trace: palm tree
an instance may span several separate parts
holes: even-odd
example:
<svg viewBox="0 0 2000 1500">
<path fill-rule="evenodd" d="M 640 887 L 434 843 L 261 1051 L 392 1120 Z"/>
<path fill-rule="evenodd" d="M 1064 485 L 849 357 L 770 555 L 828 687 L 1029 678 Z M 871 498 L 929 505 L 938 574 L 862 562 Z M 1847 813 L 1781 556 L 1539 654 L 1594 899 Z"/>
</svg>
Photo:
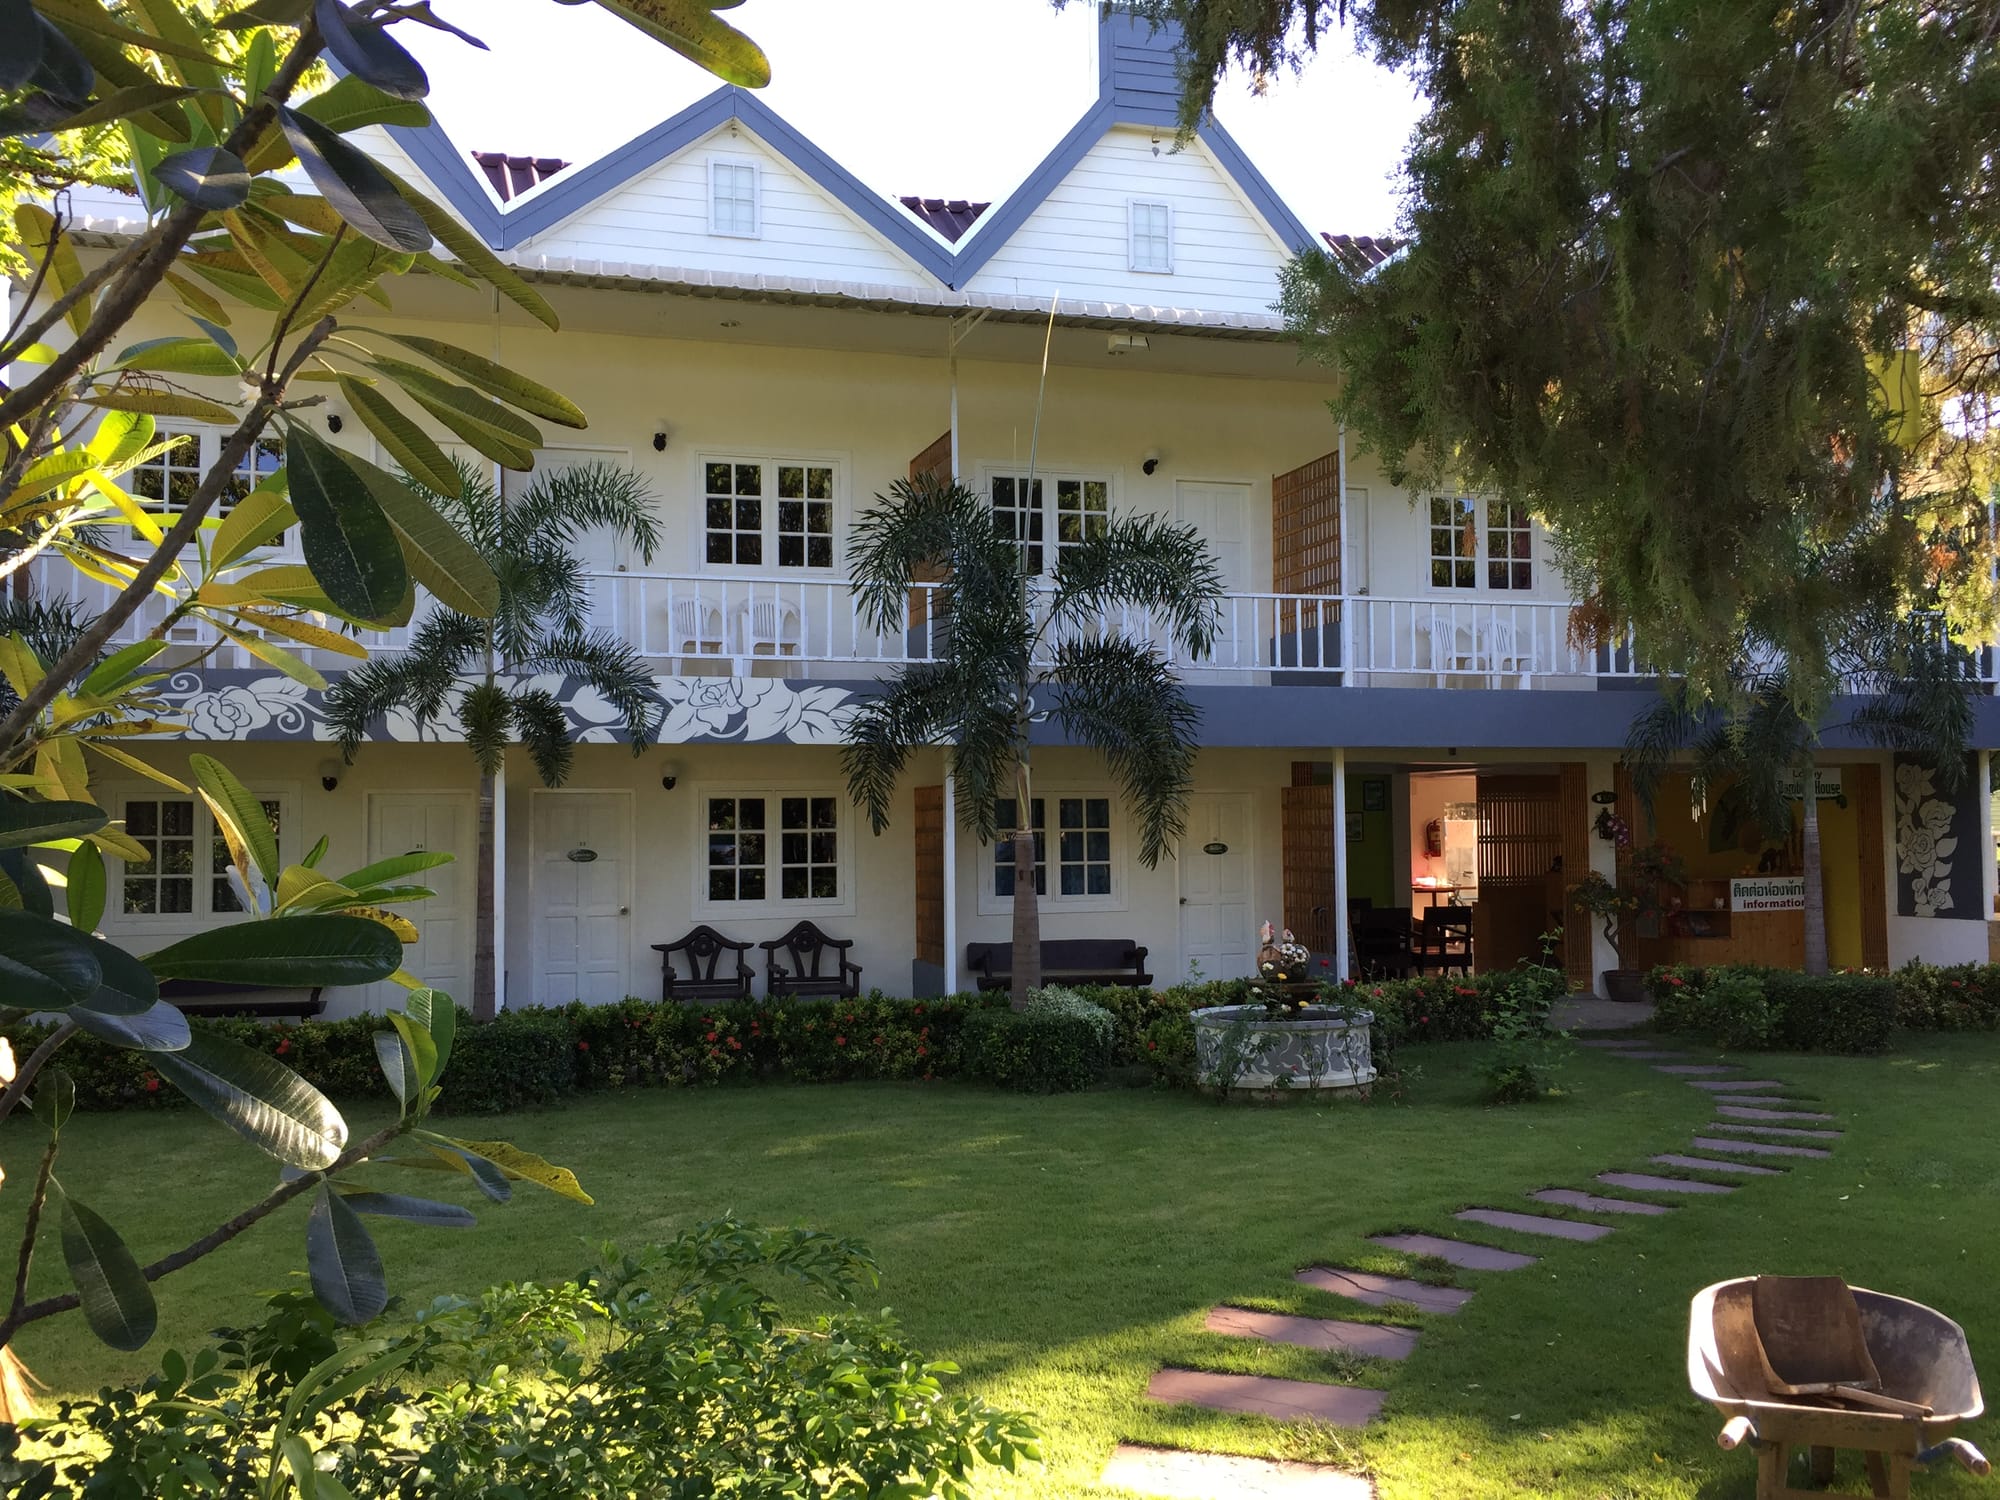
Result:
<svg viewBox="0 0 2000 1500">
<path fill-rule="evenodd" d="M 858 710 L 842 757 L 849 788 L 878 835 L 886 828 L 897 781 L 911 754 L 923 746 L 948 745 L 960 817 L 984 844 L 999 836 L 996 803 L 1013 800 L 1012 993 L 1017 1009 L 1042 979 L 1035 837 L 1032 833 L 1031 725 L 1052 718 L 1072 741 L 1101 751 L 1134 812 L 1142 862 L 1151 868 L 1183 833 L 1199 717 L 1166 657 L 1152 641 L 1124 636 L 1109 622 L 1129 608 L 1157 620 L 1173 647 L 1195 657 L 1212 647 L 1219 619 L 1220 572 L 1196 531 L 1153 517 L 1111 517 L 1099 534 L 1061 542 L 1050 578 L 1031 572 L 1025 546 L 1005 533 L 985 498 L 957 483 L 927 477 L 897 483 L 853 529 L 850 585 L 872 627 L 886 634 L 903 631 L 914 581 L 939 578 L 928 606 L 937 660 L 906 665 L 888 688 Z"/>
<path fill-rule="evenodd" d="M 507 745 L 523 744 L 544 786 L 564 782 L 574 759 L 571 728 L 560 698 L 523 680 L 545 673 L 582 680 L 617 711 L 636 755 L 650 743 L 664 711 L 648 669 L 628 644 L 610 632 L 588 628 L 589 593 L 575 546 L 585 533 L 604 529 L 629 542 L 648 563 L 660 539 L 650 491 L 641 475 L 599 462 L 541 475 L 519 497 L 504 497 L 474 468 L 462 464 L 459 497 L 426 490 L 427 499 L 483 554 L 499 583 L 499 603 L 491 619 L 472 618 L 438 604 L 417 626 L 403 652 L 371 658 L 328 689 L 326 718 L 350 761 L 374 718 L 397 706 L 411 711 L 420 726 L 454 710 L 480 770 L 473 1009 L 476 1019 L 492 1019 L 497 1007 L 494 967 L 494 799 Z"/>
<path fill-rule="evenodd" d="M 1787 658 L 1776 650 L 1745 647 L 1731 676 L 1735 691 L 1721 704 L 1696 703 L 1683 683 L 1663 683 L 1661 693 L 1628 730 L 1626 757 L 1635 792 L 1649 813 L 1663 773 L 1683 754 L 1688 755 L 1694 798 L 1703 803 L 1711 790 L 1765 829 L 1789 828 L 1791 784 L 1802 781 L 1801 862 L 1804 881 L 1805 971 L 1823 975 L 1829 966 L 1816 787 L 1816 750 L 1827 728 L 1843 728 L 1877 745 L 1918 755 L 1934 770 L 1940 790 L 1951 791 L 1963 775 L 1973 729 L 1971 694 L 1978 678 L 1970 655 L 1950 642 L 1936 618 L 1920 612 L 1900 619 L 1863 618 L 1831 655 L 1843 697 L 1859 698 L 1859 707 L 1839 725 L 1825 724 L 1802 707 L 1826 696 L 1795 681 Z"/>
</svg>

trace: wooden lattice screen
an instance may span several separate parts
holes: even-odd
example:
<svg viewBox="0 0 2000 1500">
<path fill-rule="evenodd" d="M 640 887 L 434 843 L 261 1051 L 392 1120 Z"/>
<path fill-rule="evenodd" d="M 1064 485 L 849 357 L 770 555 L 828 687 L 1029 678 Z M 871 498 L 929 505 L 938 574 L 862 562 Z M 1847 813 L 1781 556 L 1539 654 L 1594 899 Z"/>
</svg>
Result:
<svg viewBox="0 0 2000 1500">
<path fill-rule="evenodd" d="M 1538 956 L 1538 935 L 1562 923 L 1563 873 L 1555 868 L 1565 850 L 1558 815 L 1558 778 L 1550 775 L 1479 775 L 1477 783 L 1479 900 L 1474 919 L 1476 964 L 1489 973 Z"/>
<path fill-rule="evenodd" d="M 1340 510 L 1340 465 L 1335 451 L 1289 472 L 1272 476 L 1273 551 L 1273 589 L 1280 593 L 1331 595 L 1340 593 L 1341 563 Z"/>
<path fill-rule="evenodd" d="M 915 787 L 914 845 L 915 907 L 914 957 L 919 961 L 943 966 L 945 962 L 944 933 L 944 798 L 942 785 Z"/>
<path fill-rule="evenodd" d="M 952 433 L 948 430 L 910 460 L 908 478 L 913 485 L 928 477 L 936 482 L 949 482 L 954 476 L 952 470 Z M 930 596 L 926 591 L 916 590 L 911 593 L 908 624 L 912 632 L 921 632 L 928 625 Z M 920 567 L 916 573 L 916 582 L 940 582 L 943 576 L 942 570 L 930 567 Z"/>
<path fill-rule="evenodd" d="M 1570 761 L 1559 766 L 1557 803 L 1561 842 L 1562 876 L 1559 884 L 1562 894 L 1563 961 L 1567 976 L 1574 990 L 1587 991 L 1593 989 L 1592 926 L 1590 917 L 1568 905 L 1568 891 L 1589 873 L 1593 832 L 1586 764 Z"/>
<path fill-rule="evenodd" d="M 1335 946 L 1334 829 L 1333 825 L 1334 789 L 1331 785 L 1282 787 L 1283 924 L 1314 953 L 1330 954 Z"/>
</svg>

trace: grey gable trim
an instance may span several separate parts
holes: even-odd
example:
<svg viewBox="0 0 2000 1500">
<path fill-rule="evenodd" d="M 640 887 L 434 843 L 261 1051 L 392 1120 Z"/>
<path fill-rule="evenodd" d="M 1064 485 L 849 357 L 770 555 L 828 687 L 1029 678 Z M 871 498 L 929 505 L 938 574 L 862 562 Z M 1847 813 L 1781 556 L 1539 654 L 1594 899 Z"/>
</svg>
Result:
<svg viewBox="0 0 2000 1500">
<path fill-rule="evenodd" d="M 1199 137 L 1209 148 L 1222 168 L 1244 192 L 1258 212 L 1295 254 L 1317 244 L 1316 238 L 1287 206 L 1226 129 L 1211 117 L 1200 130 Z"/>
<path fill-rule="evenodd" d="M 948 285 L 959 290 L 1004 246 L 1117 120 L 1113 101 L 1102 97 L 1072 128 L 1013 193 L 983 216 L 963 240 L 953 260 Z"/>
<path fill-rule="evenodd" d="M 390 128 L 390 132 L 468 224 L 496 250 L 512 248 L 584 210 L 658 163 L 663 162 L 733 119 L 738 121 L 925 272 L 950 286 L 953 256 L 898 206 L 878 196 L 749 91 L 726 85 L 589 165 L 568 173 L 515 209 L 501 210 L 473 174 L 469 156 L 457 148 L 441 125 Z"/>
</svg>

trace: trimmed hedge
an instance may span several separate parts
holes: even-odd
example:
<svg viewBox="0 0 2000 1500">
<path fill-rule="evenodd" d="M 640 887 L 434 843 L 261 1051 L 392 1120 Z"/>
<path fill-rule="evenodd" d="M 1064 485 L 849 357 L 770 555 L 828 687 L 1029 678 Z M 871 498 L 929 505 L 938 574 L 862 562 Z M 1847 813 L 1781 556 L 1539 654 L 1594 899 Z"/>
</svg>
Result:
<svg viewBox="0 0 2000 1500">
<path fill-rule="evenodd" d="M 1052 987 L 1035 993 L 1024 1011 L 991 1008 L 971 1014 L 965 1030 L 965 1048 L 969 1073 L 1005 1088 L 1032 1093 L 1077 1092 L 1102 1081 L 1111 1062 L 1119 1028 L 1113 1014 L 1072 990 Z"/>
<path fill-rule="evenodd" d="M 1917 1031 L 2000 1031 L 2000 964 L 1975 964 L 1941 967 L 1913 962 L 1893 974 L 1896 997 L 1896 1021 L 1899 1026 Z"/>
<path fill-rule="evenodd" d="M 1746 965 L 1702 969 L 1674 965 L 1653 970 L 1646 981 L 1656 1003 L 1655 1029 L 1695 1037 L 1738 1050 L 1810 1051 L 1862 1055 L 1887 1051 L 1898 1012 L 1897 982 L 1885 975 L 1846 971 L 1822 976 Z"/>
</svg>

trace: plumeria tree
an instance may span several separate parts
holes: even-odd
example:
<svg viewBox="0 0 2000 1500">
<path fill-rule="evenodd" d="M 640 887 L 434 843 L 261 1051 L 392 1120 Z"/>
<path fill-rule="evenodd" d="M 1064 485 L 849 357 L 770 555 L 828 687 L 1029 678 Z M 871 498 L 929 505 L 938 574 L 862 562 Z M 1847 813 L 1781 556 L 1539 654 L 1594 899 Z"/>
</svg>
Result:
<svg viewBox="0 0 2000 1500">
<path fill-rule="evenodd" d="M 843 762 L 851 792 L 879 834 L 887 825 L 898 781 L 912 754 L 927 746 L 948 746 L 960 816 L 983 843 L 1007 833 L 1013 842 L 1012 989 L 1017 1007 L 1041 981 L 1038 871 L 1044 838 L 1033 829 L 1032 732 L 1045 719 L 1104 757 L 1133 811 L 1142 863 L 1153 867 L 1183 834 L 1199 718 L 1160 642 L 1122 634 L 1110 621 L 1135 613 L 1156 621 L 1164 644 L 1192 659 L 1211 650 L 1223 587 L 1217 566 L 1197 531 L 1150 516 L 1113 516 L 1100 533 L 1061 543 L 1050 575 L 1035 571 L 1026 548 L 1003 530 L 986 498 L 960 484 L 927 477 L 896 483 L 856 525 L 850 543 L 851 586 L 868 621 L 883 634 L 903 631 L 915 582 L 936 577 L 928 614 L 938 660 L 905 665 L 884 691 L 863 704 L 851 722 Z M 997 809 L 1011 800 L 1013 826 L 1003 830 Z"/>
</svg>

